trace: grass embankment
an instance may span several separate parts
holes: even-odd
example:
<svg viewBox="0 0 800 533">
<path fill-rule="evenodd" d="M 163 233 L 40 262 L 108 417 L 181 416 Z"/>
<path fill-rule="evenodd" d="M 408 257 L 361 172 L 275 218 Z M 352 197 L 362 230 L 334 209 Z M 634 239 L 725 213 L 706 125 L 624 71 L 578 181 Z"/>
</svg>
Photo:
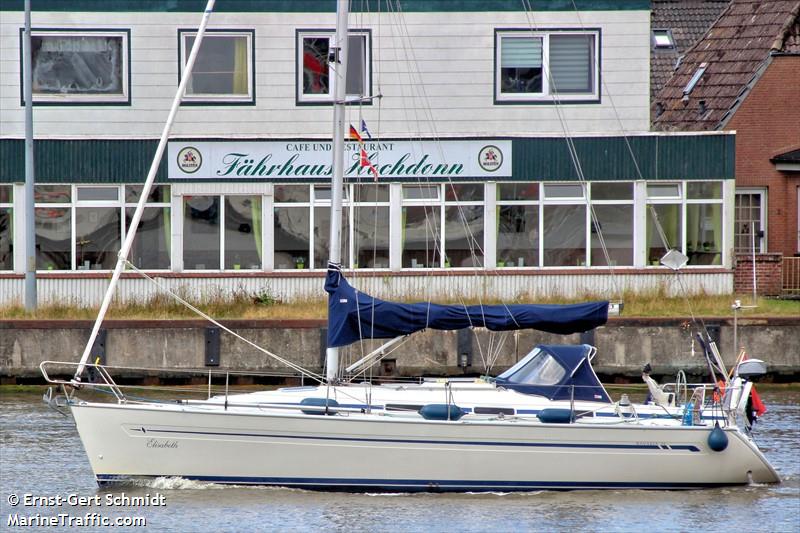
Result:
<svg viewBox="0 0 800 533">
<path fill-rule="evenodd" d="M 194 305 L 215 319 L 325 319 L 327 312 L 327 304 L 325 299 L 313 299 L 283 303 L 266 292 L 255 294 L 241 292 L 229 295 L 220 295 L 199 300 L 186 298 Z M 731 304 L 738 297 L 744 305 L 751 305 L 751 296 L 717 296 L 699 295 L 688 298 L 680 297 L 668 297 L 662 293 L 625 295 L 623 317 L 685 318 L 692 315 L 723 317 L 732 316 Z M 108 319 L 189 319 L 198 317 L 193 311 L 165 295 L 159 295 L 147 301 L 138 303 L 112 304 L 107 315 Z M 96 318 L 98 308 L 75 305 L 59 304 L 55 305 L 42 305 L 33 313 L 29 313 L 21 306 L 11 306 L 0 308 L 0 320 L 19 319 L 79 320 Z M 800 317 L 800 301 L 794 301 L 759 298 L 755 309 L 743 309 L 740 313 L 741 318 L 774 316 L 791 317 Z M 572 303 L 601 298 L 591 295 L 578 299 L 534 299 L 520 298 L 511 303 Z M 471 304 L 480 303 L 476 301 L 466 301 L 458 303 Z M 500 303 L 484 299 L 483 304 Z"/>
</svg>

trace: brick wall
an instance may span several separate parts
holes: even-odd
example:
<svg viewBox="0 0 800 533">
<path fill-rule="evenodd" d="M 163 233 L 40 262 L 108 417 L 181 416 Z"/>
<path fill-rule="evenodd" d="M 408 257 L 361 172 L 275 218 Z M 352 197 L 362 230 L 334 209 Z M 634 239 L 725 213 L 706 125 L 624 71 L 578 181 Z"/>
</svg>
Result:
<svg viewBox="0 0 800 533">
<path fill-rule="evenodd" d="M 755 255 L 756 283 L 758 295 L 775 296 L 782 294 L 782 264 L 783 256 L 779 253 L 764 253 Z M 734 293 L 739 294 L 748 294 L 753 292 L 753 263 L 751 254 L 737 254 L 735 258 L 734 275 Z"/>
<path fill-rule="evenodd" d="M 770 159 L 780 153 L 800 148 L 800 55 L 788 56 L 775 56 L 731 120 L 724 125 L 724 129 L 737 131 L 736 140 L 736 183 L 738 187 L 767 187 L 767 252 L 778 252 L 789 257 L 798 252 L 798 219 L 797 190 L 800 185 L 800 172 L 778 172 Z"/>
</svg>

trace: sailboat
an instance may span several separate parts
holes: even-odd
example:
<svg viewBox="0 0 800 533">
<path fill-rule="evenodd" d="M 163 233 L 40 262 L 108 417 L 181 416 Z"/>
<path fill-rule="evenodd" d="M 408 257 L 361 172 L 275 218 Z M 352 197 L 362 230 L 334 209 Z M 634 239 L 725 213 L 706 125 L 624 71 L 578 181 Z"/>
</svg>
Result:
<svg viewBox="0 0 800 533">
<path fill-rule="evenodd" d="M 524 491 L 542 489 L 681 489 L 779 481 L 779 476 L 756 445 L 745 419 L 751 378 L 765 371 L 758 360 L 738 364 L 724 394 L 712 399 L 715 385 L 694 387 L 691 397 L 648 381 L 654 401 L 636 405 L 624 398 L 614 403 L 591 368 L 594 346 L 538 345 L 510 369 L 494 378 L 433 380 L 377 385 L 368 382 L 346 381 L 339 372 L 338 348 L 365 339 L 389 339 L 388 343 L 345 369 L 355 377 L 379 360 L 387 347 L 422 329 L 486 328 L 495 332 L 531 328 L 563 334 L 592 330 L 607 321 L 609 301 L 562 306 L 526 305 L 475 306 L 395 303 L 371 297 L 350 285 L 339 265 L 343 184 L 345 83 L 335 86 L 330 262 L 325 285 L 329 300 L 328 350 L 325 376 L 314 376 L 321 384 L 242 394 L 217 394 L 202 400 L 151 401 L 127 397 L 105 366 L 88 363 L 90 349 L 126 260 L 144 204 L 140 200 L 90 340 L 71 381 L 50 378 L 51 361 L 42 363 L 44 378 L 62 388 L 98 484 L 167 477 L 237 485 L 259 484 L 327 490 L 370 491 Z M 168 133 L 215 2 L 209 1 L 142 195 L 147 198 Z M 348 1 L 337 1 L 336 70 L 341 79 L 346 76 Z M 113 393 L 113 402 L 90 401 L 79 397 L 85 388 L 98 388 Z M 98 376 L 94 383 L 81 379 L 90 368 Z"/>
</svg>

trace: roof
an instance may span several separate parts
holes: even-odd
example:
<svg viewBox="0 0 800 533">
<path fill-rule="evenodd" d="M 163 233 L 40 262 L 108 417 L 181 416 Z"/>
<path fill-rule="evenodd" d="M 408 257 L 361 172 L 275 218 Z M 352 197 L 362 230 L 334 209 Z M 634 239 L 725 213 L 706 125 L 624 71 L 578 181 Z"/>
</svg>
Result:
<svg viewBox="0 0 800 533">
<path fill-rule="evenodd" d="M 673 74 L 679 57 L 683 54 L 702 37 L 729 3 L 729 0 L 651 0 L 651 29 L 656 30 L 670 30 L 676 47 L 667 49 L 651 47 L 651 101 Z"/>
<path fill-rule="evenodd" d="M 654 127 L 661 130 L 705 130 L 718 129 L 724 125 L 766 68 L 772 55 L 800 53 L 798 18 L 800 11 L 800 0 L 732 0 L 703 38 L 687 51 L 675 73 L 658 93 L 653 103 L 655 112 Z"/>
<path fill-rule="evenodd" d="M 770 159 L 771 162 L 776 163 L 800 163 L 800 148 L 779 154 Z"/>
</svg>

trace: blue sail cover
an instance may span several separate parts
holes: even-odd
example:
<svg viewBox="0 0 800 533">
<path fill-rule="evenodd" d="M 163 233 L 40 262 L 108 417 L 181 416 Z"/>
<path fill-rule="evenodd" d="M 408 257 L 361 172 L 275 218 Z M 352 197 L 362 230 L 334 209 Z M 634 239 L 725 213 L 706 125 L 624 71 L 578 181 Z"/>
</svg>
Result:
<svg viewBox="0 0 800 533">
<path fill-rule="evenodd" d="M 608 301 L 568 305 L 540 305 L 526 304 L 504 305 L 439 305 L 426 302 L 416 303 L 394 303 L 375 298 L 353 288 L 335 266 L 329 266 L 325 287 L 329 295 L 328 324 L 328 347 L 345 346 L 363 339 L 389 339 L 427 329 L 456 330 L 471 327 L 483 327 L 495 331 L 506 331 L 522 329 L 532 329 L 559 334 L 569 334 L 590 330 L 607 322 Z"/>
</svg>

